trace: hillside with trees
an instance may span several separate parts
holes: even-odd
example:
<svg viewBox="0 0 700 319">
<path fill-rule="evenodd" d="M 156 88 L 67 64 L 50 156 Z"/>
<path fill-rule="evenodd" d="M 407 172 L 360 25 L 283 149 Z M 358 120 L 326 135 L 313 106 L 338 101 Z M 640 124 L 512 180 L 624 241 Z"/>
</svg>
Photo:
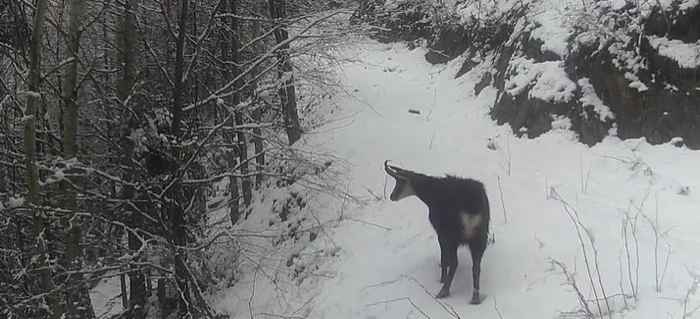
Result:
<svg viewBox="0 0 700 319">
<path fill-rule="evenodd" d="M 89 291 L 106 278 L 120 278 L 124 318 L 164 317 L 175 311 L 178 317 L 212 318 L 216 316 L 205 297 L 215 287 L 236 277 L 229 260 L 211 261 L 223 254 L 235 257 L 239 239 L 252 236 L 230 228 L 253 214 L 254 193 L 291 184 L 313 183 L 333 161 L 300 153 L 294 145 L 313 124 L 303 118 L 338 87 L 326 66 L 334 62 L 333 50 L 353 31 L 341 21 L 352 11 L 321 1 L 292 2 L 281 0 L 259 1 L 95 1 L 73 0 L 64 2 L 0 0 L 0 241 L 0 316 L 7 318 L 95 318 Z M 214 221 L 209 212 L 223 210 L 227 213 Z"/>
</svg>

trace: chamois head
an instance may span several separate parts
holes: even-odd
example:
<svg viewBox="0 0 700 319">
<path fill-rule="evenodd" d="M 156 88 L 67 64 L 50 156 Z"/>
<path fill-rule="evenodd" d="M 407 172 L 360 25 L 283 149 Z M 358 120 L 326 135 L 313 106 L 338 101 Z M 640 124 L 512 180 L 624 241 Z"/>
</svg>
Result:
<svg viewBox="0 0 700 319">
<path fill-rule="evenodd" d="M 412 196 L 416 194 L 413 188 L 411 178 L 414 174 L 414 173 L 388 164 L 389 160 L 384 161 L 384 167 L 387 174 L 394 178 L 396 182 L 393 190 L 390 195 L 390 201 L 398 201 L 405 198 Z"/>
</svg>

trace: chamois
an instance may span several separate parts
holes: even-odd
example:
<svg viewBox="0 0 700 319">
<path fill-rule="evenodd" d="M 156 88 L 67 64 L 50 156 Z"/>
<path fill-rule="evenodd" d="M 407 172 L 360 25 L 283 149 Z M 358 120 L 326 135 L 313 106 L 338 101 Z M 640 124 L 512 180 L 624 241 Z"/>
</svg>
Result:
<svg viewBox="0 0 700 319">
<path fill-rule="evenodd" d="M 471 253 L 472 261 L 473 294 L 470 303 L 475 304 L 482 303 L 479 290 L 480 286 L 481 261 L 487 245 L 490 216 L 489 200 L 482 182 L 468 178 L 462 178 L 448 174 L 444 177 L 430 176 L 389 165 L 387 159 L 384 163 L 384 168 L 387 174 L 394 178 L 396 183 L 390 195 L 390 200 L 395 202 L 414 195 L 418 197 L 428 208 L 429 221 L 436 232 L 441 254 L 440 263 L 441 271 L 440 282 L 444 284 L 436 297 L 441 299 L 450 295 L 450 289 L 455 272 L 458 265 L 457 248 L 463 245 L 468 245 Z"/>
</svg>

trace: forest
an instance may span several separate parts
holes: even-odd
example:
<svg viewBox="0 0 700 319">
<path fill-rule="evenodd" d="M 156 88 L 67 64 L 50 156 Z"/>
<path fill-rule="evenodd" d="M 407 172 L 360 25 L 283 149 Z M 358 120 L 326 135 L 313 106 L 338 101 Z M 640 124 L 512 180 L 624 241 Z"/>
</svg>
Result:
<svg viewBox="0 0 700 319">
<path fill-rule="evenodd" d="M 350 12 L 333 1 L 138 0 L 110 1 L 97 0 L 39 1 L 1 0 L 0 5 L 0 277 L 0 318 L 96 318 L 89 292 L 104 277 L 120 278 L 124 318 L 166 317 L 172 313 L 180 318 L 213 318 L 217 316 L 203 296 L 235 274 L 224 259 L 221 271 L 210 265 L 212 255 L 235 254 L 237 242 L 254 235 L 232 231 L 230 226 L 256 212 L 250 206 L 254 191 L 296 182 L 331 165 L 294 149 L 305 129 L 302 117 L 338 88 L 324 68 L 337 62 L 331 52 L 354 31 L 339 19 Z M 208 213 L 225 208 L 226 217 L 211 221 Z M 215 203 L 208 200 L 215 195 L 223 198 Z"/>
</svg>

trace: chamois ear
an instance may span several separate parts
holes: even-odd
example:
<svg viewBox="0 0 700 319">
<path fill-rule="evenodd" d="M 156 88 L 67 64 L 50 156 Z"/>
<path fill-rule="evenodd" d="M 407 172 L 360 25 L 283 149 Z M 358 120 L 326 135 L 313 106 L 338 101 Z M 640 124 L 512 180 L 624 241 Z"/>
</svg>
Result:
<svg viewBox="0 0 700 319">
<path fill-rule="evenodd" d="M 386 159 L 384 163 L 384 168 L 387 173 L 388 174 L 396 179 L 399 179 L 406 180 L 407 178 L 401 174 L 403 170 L 399 168 L 392 165 L 387 164 L 390 160 Z"/>
</svg>

